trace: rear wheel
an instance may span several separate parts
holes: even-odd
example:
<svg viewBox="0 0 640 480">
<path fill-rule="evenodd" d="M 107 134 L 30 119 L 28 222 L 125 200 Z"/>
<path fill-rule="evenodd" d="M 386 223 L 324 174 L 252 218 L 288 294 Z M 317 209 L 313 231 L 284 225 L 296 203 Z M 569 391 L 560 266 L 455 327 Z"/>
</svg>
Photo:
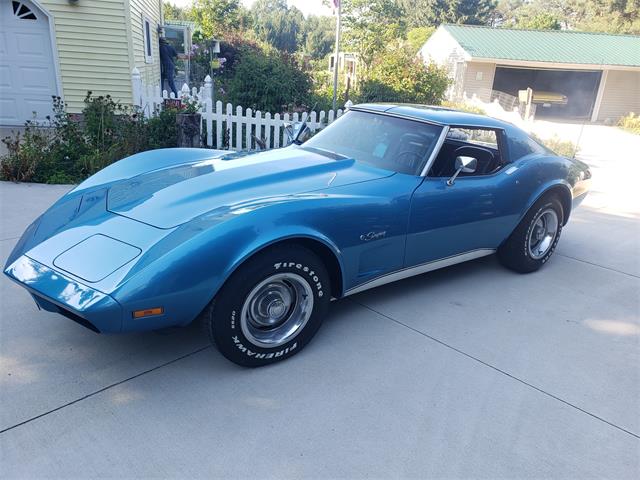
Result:
<svg viewBox="0 0 640 480">
<path fill-rule="evenodd" d="M 509 268 L 522 273 L 529 273 L 537 270 L 549 260 L 556 248 L 562 229 L 564 214 L 561 202 L 554 196 L 546 196 L 536 202 L 510 236 L 498 250 L 498 256 L 502 263 Z"/>
<path fill-rule="evenodd" d="M 215 299 L 204 313 L 203 321 L 211 339 L 226 358 L 239 365 L 251 367 L 261 366 L 287 358 L 298 352 L 308 343 L 318 330 L 326 313 L 330 299 L 329 277 L 323 264 L 310 250 L 294 245 L 283 247 L 274 247 L 250 259 L 233 274 L 218 293 Z"/>
</svg>

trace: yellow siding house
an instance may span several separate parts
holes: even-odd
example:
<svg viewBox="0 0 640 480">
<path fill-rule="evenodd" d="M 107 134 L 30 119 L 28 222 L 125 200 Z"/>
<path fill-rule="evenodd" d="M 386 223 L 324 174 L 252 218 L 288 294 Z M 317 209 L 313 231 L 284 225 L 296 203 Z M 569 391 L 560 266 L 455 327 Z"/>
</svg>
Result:
<svg viewBox="0 0 640 480">
<path fill-rule="evenodd" d="M 125 104 L 132 104 L 132 70 L 136 67 L 139 71 L 144 85 L 160 85 L 160 70 L 158 32 L 163 22 L 161 0 L 0 0 L 0 125 L 20 125 L 33 118 L 42 119 L 51 112 L 51 95 L 59 95 L 64 99 L 70 112 L 81 112 L 87 91 L 91 91 L 96 95 L 110 95 Z"/>
</svg>

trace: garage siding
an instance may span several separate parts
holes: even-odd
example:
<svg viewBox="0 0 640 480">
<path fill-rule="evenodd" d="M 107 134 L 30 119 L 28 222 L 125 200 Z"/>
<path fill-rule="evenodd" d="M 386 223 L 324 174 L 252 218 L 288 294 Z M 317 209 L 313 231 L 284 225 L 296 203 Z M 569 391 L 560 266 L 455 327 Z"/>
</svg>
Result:
<svg viewBox="0 0 640 480">
<path fill-rule="evenodd" d="M 467 62 L 464 78 L 464 91 L 468 97 L 472 97 L 475 93 L 482 101 L 489 102 L 495 74 L 496 64 L 493 63 Z M 479 74 L 482 78 L 478 78 Z"/>
<path fill-rule="evenodd" d="M 610 70 L 608 73 L 602 96 L 601 104 L 597 120 L 602 121 L 616 121 L 630 112 L 640 114 L 640 72 L 614 70 Z"/>
<path fill-rule="evenodd" d="M 143 84 L 155 86 L 160 84 L 159 38 L 157 31 L 157 27 L 161 23 L 161 13 L 160 0 L 129 0 L 130 10 L 131 35 L 133 54 L 133 62 L 140 72 Z M 151 29 L 152 63 L 146 63 L 144 48 L 143 16 L 146 16 L 151 22 Z"/>
<path fill-rule="evenodd" d="M 446 98 L 450 100 L 461 100 L 463 83 L 456 80 L 464 74 L 465 53 L 463 49 L 451 35 L 445 29 L 438 29 L 429 38 L 418 53 L 426 64 L 433 63 L 445 68 L 451 81 L 446 93 Z"/>
<path fill-rule="evenodd" d="M 420 50 L 419 54 L 427 64 L 432 62 L 445 67 L 451 72 L 454 64 L 465 59 L 464 51 L 451 35 L 443 29 L 437 29 L 429 38 Z"/>
<path fill-rule="evenodd" d="M 64 98 L 70 112 L 78 112 L 82 110 L 84 99 L 88 89 L 98 95 L 110 94 L 116 99 L 129 104 L 132 97 L 124 0 L 83 0 L 74 4 L 57 0 L 41 0 L 40 4 L 49 11 L 53 18 L 55 29 L 59 63 Z"/>
</svg>

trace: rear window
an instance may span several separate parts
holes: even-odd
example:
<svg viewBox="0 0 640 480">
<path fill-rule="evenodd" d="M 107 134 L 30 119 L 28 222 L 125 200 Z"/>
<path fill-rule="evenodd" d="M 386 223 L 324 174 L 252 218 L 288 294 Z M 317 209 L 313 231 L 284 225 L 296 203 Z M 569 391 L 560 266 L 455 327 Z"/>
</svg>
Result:
<svg viewBox="0 0 640 480">
<path fill-rule="evenodd" d="M 509 150 L 511 161 L 515 161 L 528 155 L 535 154 L 547 154 L 551 152 L 548 149 L 523 132 L 513 132 L 508 135 Z"/>
</svg>

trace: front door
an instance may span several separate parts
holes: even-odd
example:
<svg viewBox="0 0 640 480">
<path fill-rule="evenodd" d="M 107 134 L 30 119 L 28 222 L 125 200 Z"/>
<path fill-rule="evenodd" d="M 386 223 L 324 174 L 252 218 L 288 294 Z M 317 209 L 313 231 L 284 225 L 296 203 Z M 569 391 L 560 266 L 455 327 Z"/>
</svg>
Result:
<svg viewBox="0 0 640 480">
<path fill-rule="evenodd" d="M 485 249 L 495 249 L 508 234 L 513 225 L 513 219 L 508 216 L 507 200 L 501 194 L 500 185 L 505 176 L 501 174 L 505 164 L 504 149 L 499 147 L 502 142 L 502 132 L 488 129 L 451 128 L 447 137 L 427 176 L 415 192 L 412 199 L 404 267 L 410 267 L 474 251 L 481 257 Z M 476 157 L 477 165 L 475 173 L 461 173 L 450 186 L 447 182 L 455 172 L 455 159 L 459 156 Z"/>
</svg>

